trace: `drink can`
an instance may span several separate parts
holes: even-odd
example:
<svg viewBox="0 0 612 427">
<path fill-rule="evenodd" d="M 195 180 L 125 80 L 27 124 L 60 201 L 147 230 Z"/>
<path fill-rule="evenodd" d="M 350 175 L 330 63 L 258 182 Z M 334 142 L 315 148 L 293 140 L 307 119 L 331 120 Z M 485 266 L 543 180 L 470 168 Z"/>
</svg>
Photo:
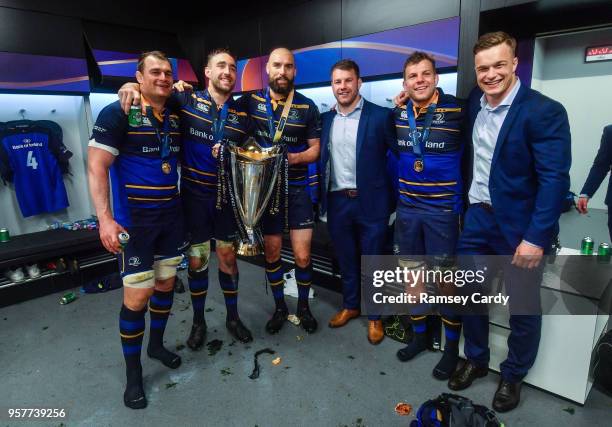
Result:
<svg viewBox="0 0 612 427">
<path fill-rule="evenodd" d="M 0 228 L 0 242 L 8 242 L 10 241 L 10 237 L 9 230 L 6 228 Z"/>
<path fill-rule="evenodd" d="M 70 303 L 74 301 L 77 298 L 74 292 L 71 292 L 64 294 L 65 295 L 61 298 L 60 303 L 61 305 L 65 305 Z"/>
<path fill-rule="evenodd" d="M 142 113 L 141 108 L 140 106 L 132 105 L 130 109 L 128 117 L 128 121 L 129 125 L 134 127 L 138 127 L 142 125 Z"/>
<path fill-rule="evenodd" d="M 126 232 L 121 232 L 120 234 L 119 232 L 118 239 L 120 244 L 122 248 L 126 248 L 125 247 L 128 243 L 130 238 L 129 234 Z"/>
<path fill-rule="evenodd" d="M 610 246 L 608 243 L 602 242 L 598 247 L 597 258 L 598 262 L 603 263 L 610 263 L 611 257 Z"/>
<path fill-rule="evenodd" d="M 594 243 L 591 237 L 587 236 L 582 239 L 581 244 L 581 251 L 580 251 L 582 255 L 593 255 Z"/>
</svg>

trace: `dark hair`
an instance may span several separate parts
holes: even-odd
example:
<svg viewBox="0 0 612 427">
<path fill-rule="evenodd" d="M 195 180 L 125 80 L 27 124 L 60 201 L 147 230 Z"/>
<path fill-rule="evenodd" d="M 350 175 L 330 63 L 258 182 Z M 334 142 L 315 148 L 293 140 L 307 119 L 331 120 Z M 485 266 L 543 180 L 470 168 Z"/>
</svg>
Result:
<svg viewBox="0 0 612 427">
<path fill-rule="evenodd" d="M 150 56 L 162 61 L 168 62 L 172 70 L 172 64 L 164 52 L 155 50 L 156 51 L 152 51 L 144 52 L 140 55 L 137 65 L 137 70 L 142 73 L 144 70 L 144 62 L 146 58 Z"/>
<path fill-rule="evenodd" d="M 226 54 L 233 58 L 236 63 L 236 58 L 229 48 L 225 47 L 219 47 L 212 50 L 208 53 L 206 63 L 205 65 L 208 66 L 213 57 L 219 54 Z"/>
<path fill-rule="evenodd" d="M 474 56 L 481 51 L 491 48 L 498 45 L 505 44 L 509 46 L 514 56 L 516 53 L 516 46 L 517 44 L 516 39 L 507 33 L 502 31 L 497 31 L 484 34 L 485 35 L 480 36 L 478 40 L 474 46 L 473 50 Z"/>
<path fill-rule="evenodd" d="M 354 71 L 358 79 L 360 78 L 360 72 L 358 64 L 354 61 L 350 59 L 342 59 L 334 64 L 331 68 L 330 73 L 334 73 L 332 72 L 336 69 L 338 69 L 346 71 Z"/>
<path fill-rule="evenodd" d="M 408 65 L 414 65 L 419 63 L 425 60 L 429 61 L 431 63 L 435 74 L 436 68 L 435 60 L 432 55 L 422 51 L 415 51 L 407 58 L 404 64 L 403 69 L 403 78 L 406 79 L 406 69 Z"/>
</svg>

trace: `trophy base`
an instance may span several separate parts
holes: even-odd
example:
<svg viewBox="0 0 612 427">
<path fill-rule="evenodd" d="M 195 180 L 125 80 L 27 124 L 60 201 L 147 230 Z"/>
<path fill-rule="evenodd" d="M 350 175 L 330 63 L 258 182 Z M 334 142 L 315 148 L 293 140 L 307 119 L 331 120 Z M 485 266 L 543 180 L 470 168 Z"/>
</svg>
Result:
<svg viewBox="0 0 612 427">
<path fill-rule="evenodd" d="M 236 250 L 236 253 L 241 256 L 254 256 L 262 254 L 263 250 L 262 246 L 258 243 L 253 244 L 248 242 L 238 242 Z"/>
</svg>

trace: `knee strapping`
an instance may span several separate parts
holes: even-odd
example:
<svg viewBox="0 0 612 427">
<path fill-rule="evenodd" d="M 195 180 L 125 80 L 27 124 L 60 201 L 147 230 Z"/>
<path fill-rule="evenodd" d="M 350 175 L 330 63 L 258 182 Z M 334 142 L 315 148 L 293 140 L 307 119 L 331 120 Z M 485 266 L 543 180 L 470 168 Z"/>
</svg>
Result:
<svg viewBox="0 0 612 427">
<path fill-rule="evenodd" d="M 199 258 L 201 267 L 194 271 L 199 272 L 206 270 L 208 267 L 210 256 L 211 251 L 210 246 L 210 240 L 202 243 L 195 244 L 191 246 L 188 253 L 189 257 L 194 257 Z"/>
<path fill-rule="evenodd" d="M 195 270 L 189 269 L 188 271 L 188 275 L 190 279 L 198 280 L 202 280 L 208 278 L 208 271 L 205 269 L 200 270 Z"/>
<path fill-rule="evenodd" d="M 122 278 L 123 286 L 131 288 L 138 288 L 142 289 L 153 288 L 155 285 L 155 276 L 153 270 L 143 272 L 139 272 L 126 275 Z"/>
<path fill-rule="evenodd" d="M 216 240 L 216 247 L 219 248 L 234 248 L 234 242 L 230 241 L 220 240 Z"/>
<path fill-rule="evenodd" d="M 154 262 L 155 279 L 162 280 L 169 279 L 177 275 L 176 274 L 177 265 L 178 266 L 182 260 L 182 256 L 176 256 L 178 257 L 167 258 L 159 260 Z"/>
</svg>

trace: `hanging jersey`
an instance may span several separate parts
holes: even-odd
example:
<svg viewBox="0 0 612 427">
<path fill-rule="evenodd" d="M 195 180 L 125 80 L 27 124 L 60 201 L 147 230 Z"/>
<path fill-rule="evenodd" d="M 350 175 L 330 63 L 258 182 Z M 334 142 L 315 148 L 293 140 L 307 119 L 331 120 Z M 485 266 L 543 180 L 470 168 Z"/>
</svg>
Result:
<svg viewBox="0 0 612 427">
<path fill-rule="evenodd" d="M 212 156 L 212 147 L 217 143 L 212 130 L 213 118 L 212 103 L 208 91 L 173 93 L 169 105 L 180 114 L 182 134 L 181 167 L 181 188 L 186 189 L 192 194 L 207 196 L 216 193 L 218 160 Z M 224 127 L 223 140 L 227 142 L 242 143 L 248 137 L 248 116 L 245 110 L 240 108 L 230 96 L 228 100 L 228 112 Z"/>
<path fill-rule="evenodd" d="M 178 115 L 168 113 L 168 128 L 166 133 L 163 123 L 164 118 L 154 116 L 151 107 L 147 107 L 147 115 L 143 114 L 141 126 L 133 126 L 128 123 L 128 117 L 121 108 L 119 101 L 108 105 L 101 111 L 95 124 L 89 146 L 106 150 L 116 156 L 110 169 L 110 173 L 113 202 L 113 212 L 115 220 L 124 227 L 134 225 L 160 225 L 164 222 L 169 221 L 177 214 L 179 194 L 177 166 L 180 149 L 180 125 Z M 166 158 L 162 158 L 163 146 L 162 142 L 168 133 L 168 153 Z"/>
<path fill-rule="evenodd" d="M 290 153 L 298 153 L 308 149 L 308 139 L 320 138 L 321 128 L 319 112 L 313 101 L 298 92 L 294 92 L 294 96 L 281 139 L 282 143 L 286 144 Z M 266 90 L 244 95 L 237 101 L 246 108 L 250 116 L 254 130 L 254 136 L 258 143 L 265 147 L 272 145 L 272 139 L 273 135 L 269 135 L 269 125 L 266 102 Z M 289 185 L 308 185 L 308 164 L 299 164 L 289 166 Z M 274 125 L 277 126 L 286 102 L 282 101 L 272 101 L 272 107 L 274 111 Z"/>
<path fill-rule="evenodd" d="M 439 95 L 427 140 L 422 142 L 422 157 L 416 155 L 413 150 L 413 141 L 409 124 L 407 108 L 414 108 L 411 103 L 398 107 L 394 111 L 399 156 L 398 173 L 398 186 L 400 203 L 418 210 L 432 213 L 441 212 L 461 213 L 463 186 L 461 172 L 461 159 L 463 152 L 462 127 L 465 111 L 463 102 L 451 95 L 444 94 L 441 89 L 437 89 Z M 416 109 L 416 119 L 417 135 L 420 140 L 428 107 Z"/>
<path fill-rule="evenodd" d="M 61 173 L 68 173 L 68 161 L 72 154 L 63 144 L 61 127 L 57 123 L 50 121 L 40 121 L 20 120 L 5 123 L 0 129 L 0 173 L 5 181 L 13 182 L 18 202 L 22 215 L 26 217 L 64 209 L 70 205 Z"/>
</svg>

